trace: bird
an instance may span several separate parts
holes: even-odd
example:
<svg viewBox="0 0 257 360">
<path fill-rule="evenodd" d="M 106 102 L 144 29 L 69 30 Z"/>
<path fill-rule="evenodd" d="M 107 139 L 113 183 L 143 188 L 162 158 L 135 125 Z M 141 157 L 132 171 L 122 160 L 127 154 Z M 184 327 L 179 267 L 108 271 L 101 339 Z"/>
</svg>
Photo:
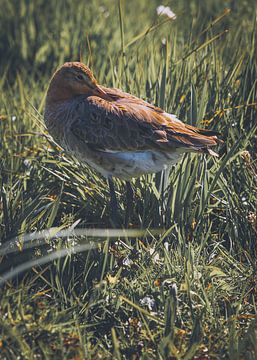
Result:
<svg viewBox="0 0 257 360">
<path fill-rule="evenodd" d="M 209 154 L 213 156 L 219 156 L 210 148 L 222 142 L 219 138 L 219 133 L 211 130 L 203 129 L 184 123 L 174 115 L 133 95 L 116 88 L 109 88 L 99 84 L 89 67 L 81 62 L 66 62 L 56 70 L 50 81 L 46 96 L 44 119 L 48 131 L 55 141 L 65 150 L 100 173 L 107 179 L 110 190 L 110 200 L 111 218 L 115 218 L 118 207 L 113 178 L 118 178 L 126 182 L 127 192 L 127 207 L 125 225 L 128 225 L 131 209 L 133 205 L 133 190 L 130 183 L 131 179 L 146 174 L 159 172 L 177 163 L 185 153 L 191 152 Z"/>
</svg>

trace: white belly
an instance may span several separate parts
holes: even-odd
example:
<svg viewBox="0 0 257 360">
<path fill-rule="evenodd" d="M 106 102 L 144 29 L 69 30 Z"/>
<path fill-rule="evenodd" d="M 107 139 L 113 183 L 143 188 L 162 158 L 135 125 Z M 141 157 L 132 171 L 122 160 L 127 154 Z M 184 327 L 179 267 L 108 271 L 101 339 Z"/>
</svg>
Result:
<svg viewBox="0 0 257 360">
<path fill-rule="evenodd" d="M 169 153 L 165 153 L 154 151 L 141 151 L 137 152 L 102 152 L 102 161 L 94 161 L 87 159 L 85 159 L 88 164 L 93 167 L 103 175 L 106 177 L 114 176 L 126 180 L 128 180 L 134 177 L 138 177 L 144 174 L 155 173 L 164 170 L 168 167 L 178 162 L 182 155 L 182 153 L 176 152 Z"/>
</svg>

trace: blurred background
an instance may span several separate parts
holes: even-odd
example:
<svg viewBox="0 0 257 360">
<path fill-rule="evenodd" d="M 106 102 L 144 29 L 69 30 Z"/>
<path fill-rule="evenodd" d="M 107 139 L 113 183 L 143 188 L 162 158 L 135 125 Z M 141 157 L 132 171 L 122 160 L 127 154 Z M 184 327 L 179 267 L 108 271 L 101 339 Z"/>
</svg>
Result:
<svg viewBox="0 0 257 360">
<path fill-rule="evenodd" d="M 10 77 L 18 70 L 24 72 L 28 69 L 31 75 L 41 75 L 47 72 L 51 72 L 53 68 L 68 60 L 77 60 L 81 57 L 93 64 L 94 68 L 104 74 L 110 66 L 110 58 L 116 57 L 121 49 L 121 42 L 119 6 L 118 1 L 97 0 L 93 1 L 65 0 L 53 1 L 49 3 L 39 0 L 32 1 L 20 0 L 7 1 L 1 0 L 1 13 L 0 17 L 2 29 L 0 42 L 1 60 L 1 72 L 7 71 L 8 67 L 11 67 Z M 132 1 L 123 1 L 122 8 L 122 18 L 125 50 L 127 60 L 131 66 L 136 60 L 135 55 L 143 56 L 147 46 L 153 43 L 157 59 L 161 47 L 160 38 L 164 37 L 167 41 L 172 43 L 176 39 L 181 47 L 189 47 L 192 40 L 198 45 L 213 32 L 215 34 L 223 30 L 230 29 L 231 33 L 223 41 L 224 46 L 232 40 L 242 46 L 248 36 L 253 30 L 251 21 L 255 15 L 256 5 L 254 0 L 242 1 L 195 1 L 169 1 L 165 3 L 176 15 L 176 21 L 166 21 L 166 25 L 158 26 L 159 22 L 165 22 L 165 14 L 157 18 L 157 7 L 163 4 L 159 1 Z M 213 20 L 223 13 L 226 8 L 231 10 L 231 14 L 210 28 L 208 32 L 201 33 Z M 141 36 L 136 42 L 137 36 L 157 25 L 158 31 L 149 31 L 148 36 Z M 229 61 L 229 46 L 223 60 Z M 127 47 L 132 41 L 133 45 Z"/>
</svg>

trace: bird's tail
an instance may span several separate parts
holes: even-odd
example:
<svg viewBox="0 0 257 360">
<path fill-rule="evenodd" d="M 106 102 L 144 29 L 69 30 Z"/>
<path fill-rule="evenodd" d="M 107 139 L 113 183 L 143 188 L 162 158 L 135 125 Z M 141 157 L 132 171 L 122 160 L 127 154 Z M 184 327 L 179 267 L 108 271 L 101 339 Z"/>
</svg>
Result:
<svg viewBox="0 0 257 360">
<path fill-rule="evenodd" d="M 211 130 L 204 129 L 198 128 L 196 128 L 198 133 L 205 136 L 210 137 L 214 137 L 218 144 L 219 143 L 223 143 L 223 140 L 219 139 L 219 135 L 220 137 L 221 135 L 219 132 Z"/>
<path fill-rule="evenodd" d="M 216 131 L 198 128 L 190 125 L 186 125 L 186 128 L 196 134 L 197 142 L 196 140 L 195 146 L 197 143 L 197 146 L 193 149 L 201 153 L 205 153 L 210 155 L 212 156 L 219 157 L 219 155 L 214 151 L 209 147 L 221 144 L 224 142 L 218 137 L 222 134 Z M 197 135 L 198 133 L 200 136 L 199 138 Z"/>
</svg>

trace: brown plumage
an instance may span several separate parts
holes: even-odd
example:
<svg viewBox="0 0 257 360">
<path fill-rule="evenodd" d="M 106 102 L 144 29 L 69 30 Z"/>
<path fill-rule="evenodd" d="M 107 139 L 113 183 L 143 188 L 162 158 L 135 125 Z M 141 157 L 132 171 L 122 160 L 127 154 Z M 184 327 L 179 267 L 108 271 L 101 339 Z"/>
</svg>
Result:
<svg viewBox="0 0 257 360">
<path fill-rule="evenodd" d="M 115 176 L 126 179 L 146 173 L 159 171 L 178 160 L 183 152 L 191 151 L 208 153 L 216 155 L 209 147 L 217 145 L 220 141 L 215 132 L 194 127 L 183 123 L 174 116 L 136 97 L 117 89 L 111 89 L 98 85 L 90 69 L 83 64 L 78 62 L 66 63 L 56 72 L 51 80 L 46 100 L 45 120 L 50 133 L 63 147 L 94 167 L 104 175 L 108 177 Z M 148 160 L 151 164 L 140 169 L 140 163 Z"/>
<path fill-rule="evenodd" d="M 220 142 L 215 132 L 194 127 L 183 123 L 173 115 L 167 113 L 163 110 L 123 91 L 98 85 L 90 69 L 82 63 L 76 62 L 68 62 L 56 71 L 51 80 L 47 94 L 45 112 L 45 121 L 50 133 L 58 143 L 81 160 L 87 163 L 109 179 L 113 176 L 126 180 L 147 173 L 157 172 L 177 162 L 183 153 L 191 151 L 201 153 L 217 154 L 209 148 L 216 145 Z"/>
</svg>

